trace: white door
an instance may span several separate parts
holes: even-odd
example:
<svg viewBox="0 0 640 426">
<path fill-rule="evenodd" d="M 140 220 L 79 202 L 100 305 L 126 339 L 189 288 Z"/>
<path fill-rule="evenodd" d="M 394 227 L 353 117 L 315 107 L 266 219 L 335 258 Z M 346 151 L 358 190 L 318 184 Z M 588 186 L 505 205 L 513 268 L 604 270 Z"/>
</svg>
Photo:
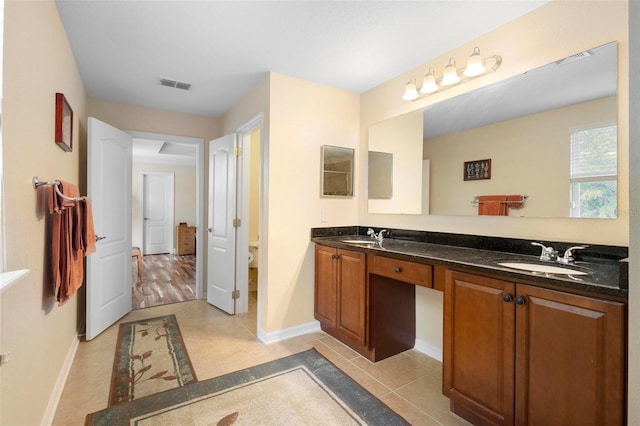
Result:
<svg viewBox="0 0 640 426">
<path fill-rule="evenodd" d="M 96 236 L 104 238 L 96 243 L 96 252 L 87 257 L 87 286 L 86 339 L 91 340 L 131 310 L 132 303 L 131 224 L 131 194 L 132 190 L 131 177 L 132 173 L 131 166 L 132 140 L 131 136 L 90 116 L 88 122 L 87 173 L 88 198 L 91 198 Z"/>
<path fill-rule="evenodd" d="M 208 230 L 207 299 L 209 303 L 230 314 L 235 314 L 235 301 L 232 296 L 235 289 L 235 263 L 236 229 L 233 222 L 236 217 L 236 158 L 233 151 L 236 146 L 236 135 L 232 134 L 209 142 L 209 185 Z"/>
<path fill-rule="evenodd" d="M 173 240 L 174 181 L 174 177 L 173 173 L 151 173 L 145 172 L 143 175 L 143 183 L 142 187 L 143 197 L 143 228 L 144 236 L 143 253 L 146 255 L 168 253 L 172 252 Z"/>
</svg>

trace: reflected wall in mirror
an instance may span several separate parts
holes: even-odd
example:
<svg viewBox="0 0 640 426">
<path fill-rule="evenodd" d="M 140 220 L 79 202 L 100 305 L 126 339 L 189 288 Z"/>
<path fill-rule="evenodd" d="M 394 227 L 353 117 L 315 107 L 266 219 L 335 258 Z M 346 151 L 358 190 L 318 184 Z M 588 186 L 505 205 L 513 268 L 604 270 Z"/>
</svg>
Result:
<svg viewBox="0 0 640 426">
<path fill-rule="evenodd" d="M 522 194 L 529 196 L 520 208 L 509 209 L 509 216 L 542 217 L 616 218 L 617 211 L 617 44 L 609 43 L 480 89 L 431 105 L 424 110 L 424 159 L 430 161 L 430 176 L 422 183 L 429 188 L 429 213 L 436 215 L 478 215 L 478 204 L 473 202 L 477 196 Z M 460 171 L 464 162 L 480 158 L 492 158 L 492 174 L 490 180 L 464 181 Z M 396 162 L 395 167 L 404 167 Z"/>
<path fill-rule="evenodd" d="M 368 179 L 368 199 L 391 199 L 393 195 L 393 153 L 370 151 L 368 153 L 368 168 L 369 172 Z"/>
<path fill-rule="evenodd" d="M 421 111 L 414 111 L 391 120 L 387 120 L 369 127 L 369 151 L 389 153 L 392 159 L 391 180 L 392 186 L 389 197 L 368 197 L 368 212 L 385 213 L 401 213 L 422 214 L 422 186 L 423 176 L 422 165 L 423 117 Z M 374 186 L 379 177 L 374 166 L 373 170 L 369 169 L 368 179 L 369 187 Z"/>
<path fill-rule="evenodd" d="M 325 145 L 321 147 L 321 196 L 326 197 L 353 197 L 354 149 Z"/>
</svg>

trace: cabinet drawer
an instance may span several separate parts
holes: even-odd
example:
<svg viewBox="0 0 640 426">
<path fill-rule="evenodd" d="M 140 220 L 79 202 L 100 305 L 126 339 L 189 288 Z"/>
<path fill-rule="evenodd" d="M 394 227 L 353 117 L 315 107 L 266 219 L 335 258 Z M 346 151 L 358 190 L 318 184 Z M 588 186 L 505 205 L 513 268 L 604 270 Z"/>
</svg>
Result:
<svg viewBox="0 0 640 426">
<path fill-rule="evenodd" d="M 383 276 L 397 280 L 426 287 L 432 287 L 432 266 L 413 262 L 400 260 L 381 256 L 373 255 L 369 271 L 371 273 Z"/>
</svg>

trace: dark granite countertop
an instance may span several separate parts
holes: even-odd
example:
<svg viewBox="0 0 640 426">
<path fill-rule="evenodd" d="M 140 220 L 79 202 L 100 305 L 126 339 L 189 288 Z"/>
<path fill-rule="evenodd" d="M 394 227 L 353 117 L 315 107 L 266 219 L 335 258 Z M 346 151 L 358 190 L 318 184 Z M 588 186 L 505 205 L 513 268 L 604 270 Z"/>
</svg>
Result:
<svg viewBox="0 0 640 426">
<path fill-rule="evenodd" d="M 355 233 L 350 235 L 312 236 L 312 241 L 318 244 L 332 247 L 373 253 L 423 263 L 442 264 L 454 267 L 461 267 L 473 271 L 498 274 L 505 279 L 519 280 L 534 285 L 538 284 L 542 286 L 568 292 L 587 293 L 617 300 L 628 298 L 628 290 L 620 285 L 620 267 L 618 261 L 607 259 L 589 259 L 589 261 L 578 261 L 566 266 L 553 262 L 541 262 L 538 256 L 500 251 L 431 243 L 392 238 L 387 238 L 381 243 L 369 244 L 344 242 L 348 240 L 373 241 L 368 237 Z M 523 262 L 579 270 L 588 273 L 585 275 L 572 275 L 544 273 L 513 269 L 498 264 L 506 262 Z"/>
</svg>

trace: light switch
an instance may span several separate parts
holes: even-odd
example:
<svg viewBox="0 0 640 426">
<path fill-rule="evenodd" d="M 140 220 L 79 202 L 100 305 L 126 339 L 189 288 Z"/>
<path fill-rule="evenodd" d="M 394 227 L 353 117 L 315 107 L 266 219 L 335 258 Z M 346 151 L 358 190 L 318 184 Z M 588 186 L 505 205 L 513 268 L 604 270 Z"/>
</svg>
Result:
<svg viewBox="0 0 640 426">
<path fill-rule="evenodd" d="M 328 222 L 328 210 L 326 209 L 322 209 L 321 212 L 321 222 Z"/>
</svg>

